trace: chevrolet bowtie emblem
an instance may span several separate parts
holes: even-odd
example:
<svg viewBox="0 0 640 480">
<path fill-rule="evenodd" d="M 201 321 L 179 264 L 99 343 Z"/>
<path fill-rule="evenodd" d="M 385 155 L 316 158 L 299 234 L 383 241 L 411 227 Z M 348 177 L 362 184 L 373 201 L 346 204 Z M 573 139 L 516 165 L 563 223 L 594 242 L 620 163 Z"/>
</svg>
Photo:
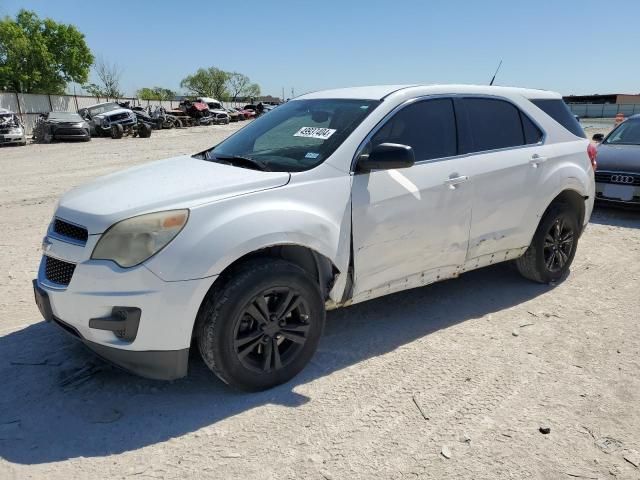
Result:
<svg viewBox="0 0 640 480">
<path fill-rule="evenodd" d="M 43 239 L 42 244 L 42 248 L 43 252 L 47 252 L 51 249 L 52 245 L 52 243 L 46 235 Z"/>
</svg>

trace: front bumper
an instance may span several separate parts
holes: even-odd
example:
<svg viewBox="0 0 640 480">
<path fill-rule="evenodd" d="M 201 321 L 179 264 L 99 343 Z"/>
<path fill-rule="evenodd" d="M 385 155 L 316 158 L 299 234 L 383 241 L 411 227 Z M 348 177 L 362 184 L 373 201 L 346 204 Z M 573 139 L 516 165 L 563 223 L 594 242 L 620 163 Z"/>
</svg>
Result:
<svg viewBox="0 0 640 480">
<path fill-rule="evenodd" d="M 47 250 L 42 259 L 37 278 L 34 282 L 36 297 L 46 297 L 49 315 L 40 307 L 45 319 L 53 321 L 77 338 L 99 355 L 128 370 L 145 377 L 160 379 L 175 379 L 187 374 L 187 361 L 194 323 L 200 306 L 215 277 L 201 279 L 166 282 L 143 265 L 126 269 L 120 268 L 114 262 L 89 259 L 100 235 L 90 235 L 85 246 L 63 241 L 51 234 L 47 238 Z M 114 308 L 140 310 L 136 326 L 123 334 L 115 329 L 104 328 L 105 321 L 113 319 Z M 46 269 L 46 257 L 51 257 L 74 265 L 72 276 L 66 285 L 56 284 Z"/>
<path fill-rule="evenodd" d="M 23 132 L 23 134 L 0 134 L 0 145 L 7 144 L 22 144 L 26 142 L 26 136 Z"/>
<path fill-rule="evenodd" d="M 93 342 L 84 338 L 76 328 L 52 314 L 52 309 L 48 293 L 38 285 L 37 280 L 33 280 L 36 303 L 46 321 L 53 322 L 71 336 L 79 340 L 86 346 L 100 357 L 113 364 L 130 372 L 146 378 L 161 380 L 173 380 L 186 376 L 188 369 L 189 348 L 170 351 L 141 351 L 125 350 Z"/>
<path fill-rule="evenodd" d="M 90 138 L 90 135 L 88 131 L 82 128 L 72 128 L 65 127 L 65 128 L 53 129 L 53 135 L 55 139 L 64 140 L 86 140 Z"/>
<path fill-rule="evenodd" d="M 640 207 L 640 186 L 636 185 L 613 184 L 597 182 L 596 185 L 596 195 L 595 199 L 597 203 L 618 206 Z"/>
</svg>

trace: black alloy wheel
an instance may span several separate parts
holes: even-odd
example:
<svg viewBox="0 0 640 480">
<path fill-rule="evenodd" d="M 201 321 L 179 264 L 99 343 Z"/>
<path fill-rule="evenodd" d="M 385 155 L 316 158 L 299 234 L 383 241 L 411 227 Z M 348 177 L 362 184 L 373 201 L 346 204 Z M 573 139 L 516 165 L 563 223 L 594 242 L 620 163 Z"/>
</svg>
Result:
<svg viewBox="0 0 640 480">
<path fill-rule="evenodd" d="M 572 225 L 559 216 L 555 221 L 547 233 L 544 240 L 543 252 L 545 264 L 550 272 L 559 272 L 568 262 L 572 252 L 575 235 Z"/>
<path fill-rule="evenodd" d="M 258 372 L 268 372 L 281 369 L 289 365 L 303 348 L 307 340 L 307 335 L 309 331 L 309 306 L 299 293 L 288 287 L 284 286 L 269 289 L 257 295 L 245 307 L 240 320 L 236 325 L 234 336 L 234 348 L 239 361 L 248 369 Z"/>
</svg>

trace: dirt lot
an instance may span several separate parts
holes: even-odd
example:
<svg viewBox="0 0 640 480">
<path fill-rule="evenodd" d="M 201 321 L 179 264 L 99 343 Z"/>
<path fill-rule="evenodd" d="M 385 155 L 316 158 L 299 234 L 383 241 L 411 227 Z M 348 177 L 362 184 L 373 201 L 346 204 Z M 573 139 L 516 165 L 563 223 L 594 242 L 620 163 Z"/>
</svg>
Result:
<svg viewBox="0 0 640 480">
<path fill-rule="evenodd" d="M 570 276 L 555 287 L 528 283 L 505 264 L 463 275 L 460 279 L 409 291 L 330 313 L 325 336 L 311 365 L 293 382 L 262 394 L 239 394 L 225 387 L 193 355 L 189 378 L 169 383 L 147 381 L 107 366 L 53 326 L 43 323 L 33 303 L 31 284 L 40 256 L 40 242 L 59 194 L 91 178 L 138 163 L 206 148 L 235 129 L 234 125 L 154 133 L 152 139 L 95 140 L 87 144 L 60 144 L 0 149 L 0 380 L 0 478 L 70 478 L 363 479 L 382 478 L 569 479 L 640 479 L 640 328 L 640 214 L 598 209 L 581 241 Z M 539 433 L 540 426 L 550 427 L 550 434 Z"/>
</svg>

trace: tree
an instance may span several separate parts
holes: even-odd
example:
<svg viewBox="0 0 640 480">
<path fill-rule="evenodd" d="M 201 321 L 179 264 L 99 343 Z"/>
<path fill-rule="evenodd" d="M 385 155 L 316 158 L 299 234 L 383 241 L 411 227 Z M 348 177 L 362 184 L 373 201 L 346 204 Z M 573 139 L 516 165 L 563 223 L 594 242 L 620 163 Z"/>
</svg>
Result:
<svg viewBox="0 0 640 480">
<path fill-rule="evenodd" d="M 192 94 L 197 96 L 212 97 L 223 101 L 228 95 L 226 88 L 229 73 L 214 67 L 207 68 L 209 69 L 199 68 L 195 74 L 185 77 L 181 82 L 180 86 L 188 90 Z"/>
<path fill-rule="evenodd" d="M 232 100 L 235 102 L 237 98 L 241 96 L 245 96 L 246 90 L 250 85 L 250 81 L 249 77 L 243 74 L 235 72 L 228 73 L 227 85 L 227 89 Z"/>
<path fill-rule="evenodd" d="M 120 80 L 122 73 L 122 69 L 116 64 L 110 64 L 101 57 L 97 59 L 97 60 L 94 66 L 94 70 L 100 82 L 100 85 L 92 83 L 82 86 L 89 93 L 97 97 L 104 97 L 117 99 L 123 97 L 124 95 L 120 88 Z"/>
<path fill-rule="evenodd" d="M 0 21 L 0 88 L 27 93 L 44 93 L 63 94 L 68 81 L 83 83 L 87 81 L 89 70 L 94 58 L 85 41 L 84 35 L 72 25 L 58 23 L 49 18 L 42 20 L 33 12 L 22 9 L 17 13 L 15 20 L 7 16 Z"/>
<path fill-rule="evenodd" d="M 261 91 L 260 86 L 256 83 L 252 83 L 246 88 L 245 93 L 244 95 L 249 98 L 254 99 L 260 96 L 261 95 Z"/>
<path fill-rule="evenodd" d="M 139 89 L 136 94 L 139 99 L 146 100 L 170 100 L 176 97 L 176 93 L 169 89 L 157 86 L 152 88 L 146 87 Z"/>
</svg>

